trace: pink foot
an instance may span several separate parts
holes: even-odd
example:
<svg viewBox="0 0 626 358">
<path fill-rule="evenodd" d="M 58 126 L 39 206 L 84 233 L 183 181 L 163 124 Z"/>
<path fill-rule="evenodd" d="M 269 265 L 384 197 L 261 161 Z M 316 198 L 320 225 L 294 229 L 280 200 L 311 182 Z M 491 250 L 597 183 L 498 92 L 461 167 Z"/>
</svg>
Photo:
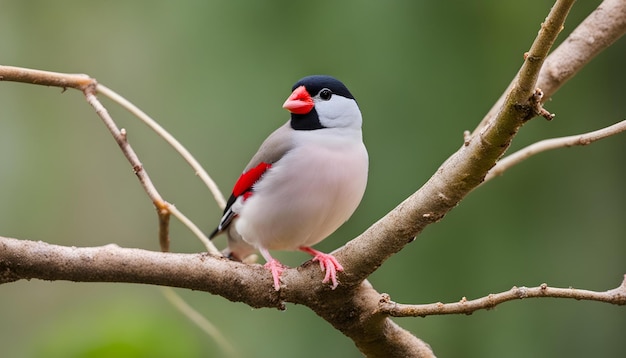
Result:
<svg viewBox="0 0 626 358">
<path fill-rule="evenodd" d="M 286 267 L 277 260 L 271 257 L 268 251 L 262 248 L 260 251 L 262 255 L 267 261 L 264 268 L 270 271 L 272 275 L 273 279 L 274 287 L 276 291 L 280 291 L 280 277 L 282 273 Z"/>
<path fill-rule="evenodd" d="M 271 272 L 273 278 L 274 286 L 275 290 L 278 291 L 280 290 L 280 277 L 285 268 L 285 266 L 281 264 L 278 260 L 274 259 L 272 259 L 264 265 L 264 269 L 265 268 Z"/>
<path fill-rule="evenodd" d="M 308 253 L 315 257 L 311 260 L 320 262 L 320 267 L 322 271 L 325 271 L 325 276 L 322 282 L 326 283 L 330 281 L 332 284 L 331 288 L 334 290 L 338 285 L 338 281 L 336 276 L 337 272 L 343 271 L 344 270 L 341 264 L 337 260 L 336 258 L 329 254 L 324 253 L 309 247 L 301 247 L 300 250 Z"/>
</svg>

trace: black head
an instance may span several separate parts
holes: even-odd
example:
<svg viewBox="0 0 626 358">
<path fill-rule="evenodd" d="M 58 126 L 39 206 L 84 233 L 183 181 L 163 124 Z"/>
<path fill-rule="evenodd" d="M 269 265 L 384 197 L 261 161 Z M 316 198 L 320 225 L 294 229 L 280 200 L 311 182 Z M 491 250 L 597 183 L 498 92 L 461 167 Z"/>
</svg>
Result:
<svg viewBox="0 0 626 358">
<path fill-rule="evenodd" d="M 326 88 L 330 90 L 335 94 L 340 95 L 347 98 L 354 99 L 353 95 L 350 92 L 344 84 L 340 81 L 331 76 L 325 75 L 311 75 L 301 79 L 292 87 L 292 91 L 301 86 L 305 86 L 309 94 L 313 97 L 317 95 L 322 89 Z"/>
</svg>

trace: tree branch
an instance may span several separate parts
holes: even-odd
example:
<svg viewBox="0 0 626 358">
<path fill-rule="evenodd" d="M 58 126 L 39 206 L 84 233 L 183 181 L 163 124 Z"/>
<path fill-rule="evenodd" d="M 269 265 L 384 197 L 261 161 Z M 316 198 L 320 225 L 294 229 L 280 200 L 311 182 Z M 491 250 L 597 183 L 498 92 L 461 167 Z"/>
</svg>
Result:
<svg viewBox="0 0 626 358">
<path fill-rule="evenodd" d="M 423 317 L 433 315 L 462 314 L 471 314 L 478 310 L 484 309 L 488 310 L 493 308 L 502 303 L 514 300 L 530 298 L 544 298 L 546 297 L 596 301 L 620 305 L 626 305 L 626 275 L 624 275 L 624 279 L 621 284 L 617 288 L 602 292 L 593 291 L 571 288 L 553 288 L 544 283 L 537 287 L 528 288 L 523 286 L 521 287 L 514 287 L 505 292 L 493 294 L 474 300 L 468 300 L 464 297 L 458 302 L 445 304 L 440 302 L 431 304 L 412 305 L 400 304 L 391 301 L 389 295 L 383 295 L 380 302 L 380 309 L 381 311 L 394 317 Z"/>
<path fill-rule="evenodd" d="M 146 193 L 156 207 L 159 220 L 159 240 L 162 251 L 169 251 L 169 221 L 170 217 L 169 204 L 165 202 L 152 182 L 148 174 L 127 139 L 127 134 L 125 129 L 118 128 L 116 124 L 104 106 L 100 103 L 95 94 L 95 87 L 91 86 L 83 91 L 87 101 L 94 109 L 96 113 L 101 119 L 117 143 L 124 155 L 131 165 L 135 174 L 139 180 Z"/>
<path fill-rule="evenodd" d="M 604 0 L 567 38 L 546 60 L 542 69 L 537 86 L 543 90 L 546 96 L 546 100 L 551 97 L 556 91 L 600 53 L 611 45 L 626 33 L 626 2 L 622 0 Z"/>
<path fill-rule="evenodd" d="M 98 83 L 94 79 L 84 74 L 70 74 L 45 71 L 9 66 L 0 65 L 0 81 L 9 81 L 48 86 L 60 87 L 64 89 L 73 88 L 82 91 L 84 91 L 91 87 L 95 87 Z"/>
<path fill-rule="evenodd" d="M 225 207 L 226 201 L 216 184 L 200 164 L 182 144 L 148 115 L 132 103 L 117 93 L 101 84 L 97 84 L 96 91 L 100 94 L 104 95 L 127 110 L 138 118 L 154 131 L 178 152 L 181 156 L 192 168 L 195 172 L 205 184 L 214 197 L 218 205 L 222 209 Z"/>
<path fill-rule="evenodd" d="M 284 309 L 284 301 L 306 305 L 354 341 L 361 351 L 370 357 L 434 357 L 428 345 L 397 325 L 378 309 L 379 293 L 366 281 L 351 287 L 341 285 L 334 291 L 317 279 L 319 264 L 309 261 L 296 269 L 286 270 L 282 279 L 283 285 L 278 293 L 273 288 L 272 279 L 262 265 L 241 263 L 205 254 L 184 254 L 156 252 L 137 249 L 121 248 L 116 245 L 85 248 L 67 247 L 40 242 L 0 237 L 0 284 L 13 282 L 21 279 L 64 280 L 78 282 L 115 282 L 136 283 L 176 287 L 208 292 L 236 302 L 242 302 L 254 308 L 262 307 Z"/>
<path fill-rule="evenodd" d="M 159 242 L 163 252 L 169 251 L 169 229 L 170 215 L 173 214 L 194 233 L 204 245 L 208 253 L 217 256 L 221 256 L 220 252 L 210 240 L 189 220 L 177 209 L 163 199 L 149 177 L 147 172 L 141 163 L 138 157 L 128 142 L 126 132 L 123 128 L 119 129 L 106 109 L 96 97 L 95 92 L 101 92 L 121 105 L 139 118 L 163 138 L 185 159 L 201 178 L 213 194 L 218 204 L 223 207 L 226 203 L 214 182 L 190 153 L 172 136 L 142 111 L 118 94 L 102 85 L 98 84 L 95 88 L 90 87 L 84 91 L 87 100 L 107 127 L 132 167 L 146 193 L 156 207 L 159 220 Z"/>
<path fill-rule="evenodd" d="M 485 182 L 497 176 L 502 175 L 505 171 L 527 159 L 530 157 L 545 151 L 561 148 L 575 146 L 582 146 L 590 144 L 594 142 L 620 133 L 626 130 L 626 119 L 608 127 L 584 134 L 574 135 L 570 136 L 543 140 L 528 146 L 514 153 L 509 155 L 498 162 L 489 172 L 485 178 Z"/>
<path fill-rule="evenodd" d="M 536 87 L 541 88 L 545 95 L 543 101 L 547 101 L 563 85 L 601 52 L 612 44 L 626 33 L 626 2 L 622 0 L 604 0 L 567 38 L 563 43 L 552 52 L 545 61 L 544 65 L 540 71 Z M 502 106 L 506 95 L 512 86 L 513 81 L 504 93 L 492 107 L 477 127 L 478 130 L 487 124 L 490 120 L 494 118 Z"/>
<path fill-rule="evenodd" d="M 159 240 L 162 251 L 169 251 L 169 226 L 170 214 L 174 214 L 182 222 L 202 241 L 208 252 L 214 255 L 222 255 L 199 229 L 178 210 L 162 198 L 136 154 L 128 142 L 126 130 L 118 127 L 106 109 L 100 102 L 95 94 L 100 93 L 108 97 L 138 117 L 171 145 L 191 166 L 211 191 L 220 207 L 225 206 L 225 201 L 214 182 L 188 151 L 172 136 L 141 110 L 118 94 L 104 86 L 97 83 L 95 79 L 83 74 L 68 74 L 0 65 L 0 81 L 10 81 L 66 88 L 73 88 L 82 91 L 88 103 L 92 106 L 115 140 L 132 167 L 146 193 L 155 206 L 159 220 Z"/>
<path fill-rule="evenodd" d="M 184 288 L 208 292 L 222 296 L 232 301 L 243 302 L 255 308 L 264 307 L 282 308 L 283 304 L 278 296 L 267 294 L 271 291 L 267 272 L 259 265 L 248 265 L 232 261 L 225 258 L 216 258 L 205 253 L 191 254 L 163 253 L 138 249 L 122 248 L 113 244 L 100 247 L 90 247 L 86 248 L 68 247 L 39 242 L 0 237 L 0 284 L 24 279 L 63 280 L 78 282 L 114 282 L 137 283 Z M 265 280 L 269 285 L 259 285 Z"/>
<path fill-rule="evenodd" d="M 526 58 L 513 87 L 507 94 L 507 98 L 497 116 L 479 131 L 467 137 L 462 147 L 442 164 L 435 174 L 416 192 L 360 235 L 335 252 L 335 256 L 342 264 L 345 270 L 340 277 L 343 284 L 354 285 L 368 277 L 374 271 L 388 258 L 413 240 L 428 225 L 438 221 L 474 189 L 480 185 L 488 172 L 509 146 L 520 127 L 531 118 L 541 113 L 536 104 L 535 95 L 535 83 L 544 59 L 563 26 L 567 14 L 575 0 L 558 0 L 543 24 Z"/>
</svg>

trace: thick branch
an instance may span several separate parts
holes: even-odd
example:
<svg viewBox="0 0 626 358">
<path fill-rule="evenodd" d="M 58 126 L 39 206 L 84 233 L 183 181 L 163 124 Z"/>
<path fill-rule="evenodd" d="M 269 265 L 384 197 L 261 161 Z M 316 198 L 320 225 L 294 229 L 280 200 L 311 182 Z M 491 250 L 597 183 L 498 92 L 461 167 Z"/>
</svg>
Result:
<svg viewBox="0 0 626 358">
<path fill-rule="evenodd" d="M 431 315 L 460 314 L 470 314 L 478 310 L 485 309 L 491 309 L 502 303 L 514 300 L 530 298 L 544 298 L 548 297 L 557 298 L 567 298 L 571 299 L 597 301 L 619 305 L 626 305 L 626 275 L 624 275 L 624 279 L 621 284 L 617 288 L 602 292 L 593 291 L 571 288 L 553 288 L 544 283 L 538 287 L 529 288 L 525 287 L 514 287 L 508 291 L 490 295 L 474 300 L 468 300 L 464 297 L 458 302 L 445 304 L 440 302 L 431 304 L 413 305 L 398 304 L 390 300 L 390 296 L 386 295 L 380 300 L 380 307 L 381 311 L 395 317 L 423 317 Z"/>
<path fill-rule="evenodd" d="M 340 277 L 344 284 L 354 285 L 369 276 L 389 257 L 400 250 L 415 238 L 426 226 L 439 220 L 475 188 L 480 185 L 488 171 L 492 168 L 505 151 L 521 126 L 531 117 L 539 114 L 534 102 L 535 82 L 544 59 L 562 27 L 566 16 L 574 1 L 570 0 L 558 0 L 552 9 L 533 44 L 515 84 L 507 94 L 507 99 L 497 116 L 479 132 L 471 136 L 457 152 L 453 154 L 421 188 L 362 234 L 337 251 L 335 254 L 346 270 Z"/>
<path fill-rule="evenodd" d="M 306 305 L 354 341 L 361 351 L 371 357 L 434 357 L 428 345 L 394 323 L 384 314 L 379 312 L 378 303 L 380 296 L 366 280 L 351 288 L 341 284 L 334 292 L 317 277 L 319 265 L 310 261 L 298 268 L 287 270 L 282 278 L 283 285 L 278 293 L 273 289 L 271 275 L 260 265 L 245 264 L 204 254 L 176 254 L 124 248 L 113 245 L 89 248 L 65 247 L 46 243 L 0 237 L 0 284 L 24 279 L 61 280 L 80 282 L 121 282 L 147 284 L 176 287 L 208 292 L 258 308 L 263 307 L 284 309 L 284 301 Z"/>
<path fill-rule="evenodd" d="M 551 97 L 556 91 L 602 51 L 611 45 L 626 33 L 626 1 L 620 0 L 604 0 L 568 37 L 546 60 L 540 74 L 540 79 L 537 86 L 543 90 L 547 98 Z"/>
<path fill-rule="evenodd" d="M 600 6 L 596 9 L 568 36 L 566 40 L 548 56 L 540 72 L 536 87 L 541 88 L 545 95 L 543 102 L 547 101 L 564 84 L 584 67 L 601 52 L 626 33 L 626 2 L 622 0 L 604 0 Z M 477 128 L 481 128 L 496 116 L 503 104 L 506 94 L 514 83 L 512 82 L 505 92 L 488 112 Z"/>
<path fill-rule="evenodd" d="M 267 273 L 260 265 L 248 265 L 203 254 L 185 254 L 163 253 L 137 249 L 121 248 L 113 244 L 100 247 L 83 248 L 59 246 L 46 243 L 0 237 L 0 284 L 23 279 L 62 280 L 81 282 L 119 282 L 148 284 L 184 288 L 209 292 L 220 295 L 232 301 L 243 302 L 253 307 L 282 307 L 282 303 L 276 295 L 268 294 L 272 292 Z M 268 285 L 258 284 L 264 281 L 268 281 Z"/>
</svg>

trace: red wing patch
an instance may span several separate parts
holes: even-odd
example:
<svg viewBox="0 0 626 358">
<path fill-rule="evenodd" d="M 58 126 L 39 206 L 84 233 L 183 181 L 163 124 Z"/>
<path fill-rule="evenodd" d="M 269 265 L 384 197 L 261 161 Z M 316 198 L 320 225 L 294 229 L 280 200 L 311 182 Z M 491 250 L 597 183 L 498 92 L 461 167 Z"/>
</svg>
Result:
<svg viewBox="0 0 626 358">
<path fill-rule="evenodd" d="M 253 186 L 259 179 L 272 165 L 268 163 L 262 162 L 255 167 L 243 173 L 238 180 L 234 186 L 233 191 L 233 195 L 236 197 L 246 194 L 245 198 L 249 197 L 252 193 L 249 193 Z"/>
</svg>

